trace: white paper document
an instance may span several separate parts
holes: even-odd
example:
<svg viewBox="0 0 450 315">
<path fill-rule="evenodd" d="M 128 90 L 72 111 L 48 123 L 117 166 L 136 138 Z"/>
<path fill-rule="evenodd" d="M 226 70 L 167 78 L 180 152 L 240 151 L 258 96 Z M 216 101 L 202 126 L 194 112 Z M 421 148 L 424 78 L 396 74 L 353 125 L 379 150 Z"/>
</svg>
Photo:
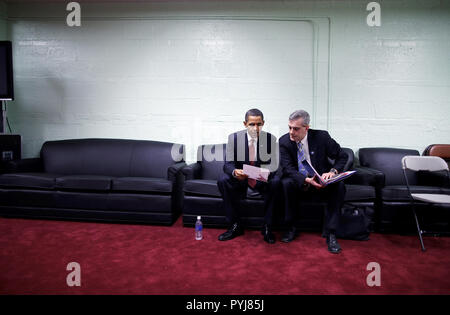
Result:
<svg viewBox="0 0 450 315">
<path fill-rule="evenodd" d="M 270 172 L 270 170 L 253 166 L 245 164 L 243 166 L 243 172 L 250 178 L 261 181 L 267 182 Z"/>
<path fill-rule="evenodd" d="M 338 182 L 354 174 L 357 171 L 349 171 L 341 173 L 327 180 L 322 179 L 321 175 L 317 172 L 311 164 L 305 159 L 303 162 L 303 165 L 307 171 L 309 175 L 310 176 L 314 177 L 318 183 L 324 186 L 326 186 L 329 184 L 333 183 Z"/>
</svg>

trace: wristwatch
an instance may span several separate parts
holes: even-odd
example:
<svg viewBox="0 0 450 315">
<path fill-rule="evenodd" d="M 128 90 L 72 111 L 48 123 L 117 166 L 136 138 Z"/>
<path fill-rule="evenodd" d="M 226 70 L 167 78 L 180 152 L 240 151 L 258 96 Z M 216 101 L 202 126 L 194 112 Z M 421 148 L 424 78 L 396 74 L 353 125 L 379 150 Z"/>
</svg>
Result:
<svg viewBox="0 0 450 315">
<path fill-rule="evenodd" d="M 330 172 L 333 172 L 336 176 L 338 173 L 338 171 L 334 168 L 332 168 L 331 167 Z"/>
</svg>

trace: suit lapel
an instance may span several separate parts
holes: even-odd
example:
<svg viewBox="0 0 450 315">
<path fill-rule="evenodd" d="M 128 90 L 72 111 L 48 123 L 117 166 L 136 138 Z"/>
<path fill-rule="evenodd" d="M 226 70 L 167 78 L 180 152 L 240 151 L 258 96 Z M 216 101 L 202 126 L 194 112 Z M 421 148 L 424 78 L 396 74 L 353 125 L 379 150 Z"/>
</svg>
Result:
<svg viewBox="0 0 450 315">
<path fill-rule="evenodd" d="M 267 141 L 262 141 L 260 140 L 264 137 L 267 137 L 267 135 L 265 132 L 261 131 L 258 138 L 257 146 L 257 150 L 256 155 L 257 153 L 256 160 L 256 165 L 258 166 L 262 165 L 260 164 L 262 163 L 260 154 L 261 150 L 266 150 L 267 149 L 263 148 L 263 144 Z M 262 151 L 264 152 L 266 151 Z"/>
<path fill-rule="evenodd" d="M 249 141 L 248 136 L 246 131 L 245 134 L 245 140 L 244 144 L 245 148 L 245 164 L 250 164 L 249 152 L 248 139 Z"/>
<path fill-rule="evenodd" d="M 298 161 L 297 153 L 298 149 L 297 145 L 295 141 L 292 141 L 289 137 L 289 141 L 291 146 L 290 152 L 291 150 L 292 157 L 295 162 L 297 163 L 295 163 L 297 166 L 297 170 L 298 168 L 298 163 L 297 159 Z"/>
<path fill-rule="evenodd" d="M 242 163 L 246 162 L 248 159 L 248 149 L 246 132 L 244 129 L 243 131 L 237 132 L 236 135 L 235 149 L 236 159 L 237 162 Z M 244 148 L 244 150 L 241 149 Z"/>
</svg>

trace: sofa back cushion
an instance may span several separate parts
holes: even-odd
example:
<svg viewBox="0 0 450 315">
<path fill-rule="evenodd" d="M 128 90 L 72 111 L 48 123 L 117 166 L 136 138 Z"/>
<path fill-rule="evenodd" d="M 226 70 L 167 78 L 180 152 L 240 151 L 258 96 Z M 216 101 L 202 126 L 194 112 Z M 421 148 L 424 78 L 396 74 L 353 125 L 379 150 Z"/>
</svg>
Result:
<svg viewBox="0 0 450 315">
<path fill-rule="evenodd" d="M 345 171 L 352 170 L 354 165 L 354 153 L 352 149 L 344 147 L 340 148 L 348 155 L 348 159 L 345 165 L 344 170 Z"/>
<path fill-rule="evenodd" d="M 179 161 L 184 161 L 184 146 L 178 146 L 179 150 L 174 149 L 176 162 L 172 159 L 172 152 L 173 144 L 163 142 L 140 140 L 112 139 L 74 139 L 72 140 L 49 141 L 44 143 L 41 152 L 45 172 L 66 175 L 75 175 L 79 174 L 98 175 L 122 177 L 128 176 L 135 177 L 152 177 L 167 178 L 167 170 L 169 166 Z"/>
<path fill-rule="evenodd" d="M 342 151 L 344 151 L 348 157 L 347 161 L 344 166 L 343 171 L 347 171 L 353 169 L 354 159 L 354 153 L 352 149 L 344 147 L 341 147 Z M 334 160 L 328 159 L 330 160 L 330 164 L 332 165 L 336 162 Z"/>
<path fill-rule="evenodd" d="M 374 147 L 376 148 L 363 148 L 359 149 L 359 159 L 361 166 L 369 167 L 380 171 L 385 174 L 385 186 L 394 185 L 406 185 L 404 178 L 401 161 L 404 156 L 409 155 L 419 155 L 419 151 L 415 150 L 392 148 Z M 411 185 L 417 185 L 417 176 L 413 173 L 408 174 L 408 179 Z"/>
<path fill-rule="evenodd" d="M 214 144 L 210 145 L 202 145 L 198 147 L 197 156 L 197 161 L 201 162 L 202 170 L 201 178 L 209 180 L 217 180 L 222 173 L 223 175 L 223 167 L 225 162 L 226 148 L 226 144 Z"/>
</svg>

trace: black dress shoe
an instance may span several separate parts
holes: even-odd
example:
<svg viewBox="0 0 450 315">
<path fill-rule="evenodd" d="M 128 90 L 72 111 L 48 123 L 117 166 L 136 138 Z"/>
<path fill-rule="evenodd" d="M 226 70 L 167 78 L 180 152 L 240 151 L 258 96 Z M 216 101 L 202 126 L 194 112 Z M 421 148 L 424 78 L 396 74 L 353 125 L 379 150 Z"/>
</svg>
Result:
<svg viewBox="0 0 450 315">
<path fill-rule="evenodd" d="M 328 251 L 330 251 L 332 253 L 337 254 L 341 252 L 341 248 L 337 241 L 336 236 L 333 234 L 329 234 L 327 237 L 326 241 L 328 246 Z"/>
<path fill-rule="evenodd" d="M 287 243 L 291 242 L 292 241 L 296 238 L 297 234 L 297 231 L 295 227 L 291 227 L 289 230 L 284 233 L 282 238 L 281 241 Z"/>
<path fill-rule="evenodd" d="M 221 241 L 225 241 L 230 240 L 236 237 L 244 234 L 244 230 L 243 229 L 239 224 L 235 223 L 226 231 L 226 232 L 220 235 L 219 235 L 218 239 Z"/>
<path fill-rule="evenodd" d="M 261 232 L 264 237 L 264 241 L 270 244 L 272 244 L 276 242 L 275 237 L 270 228 L 266 225 L 264 225 L 262 230 Z"/>
</svg>

